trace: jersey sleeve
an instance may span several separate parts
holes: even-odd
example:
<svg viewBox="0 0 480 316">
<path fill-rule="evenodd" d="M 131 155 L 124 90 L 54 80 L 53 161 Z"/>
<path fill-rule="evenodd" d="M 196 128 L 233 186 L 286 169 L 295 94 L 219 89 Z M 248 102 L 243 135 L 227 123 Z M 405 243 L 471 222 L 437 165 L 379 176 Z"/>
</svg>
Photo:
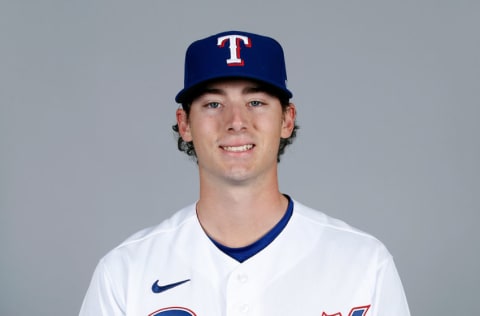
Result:
<svg viewBox="0 0 480 316">
<path fill-rule="evenodd" d="M 118 291 L 119 287 L 114 284 L 112 279 L 106 266 L 104 260 L 101 260 L 97 266 L 94 273 L 90 284 L 82 304 L 79 316 L 125 316 L 124 301 Z"/>
<path fill-rule="evenodd" d="M 374 302 L 372 306 L 372 316 L 410 316 L 410 313 L 404 289 L 392 257 L 390 256 L 384 263 L 379 272 Z"/>
</svg>

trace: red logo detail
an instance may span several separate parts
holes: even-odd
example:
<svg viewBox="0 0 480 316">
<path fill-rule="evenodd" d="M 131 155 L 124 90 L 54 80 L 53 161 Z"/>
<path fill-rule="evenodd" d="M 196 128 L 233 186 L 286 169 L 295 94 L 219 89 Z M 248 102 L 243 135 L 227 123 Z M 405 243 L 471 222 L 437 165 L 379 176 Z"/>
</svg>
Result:
<svg viewBox="0 0 480 316">
<path fill-rule="evenodd" d="M 367 312 L 369 309 L 371 305 L 364 305 L 366 306 L 361 306 L 352 308 L 349 313 L 348 316 L 366 316 Z M 328 314 L 324 312 L 323 311 L 322 316 L 342 316 L 342 312 L 338 312 L 334 314 Z"/>
<path fill-rule="evenodd" d="M 158 310 L 148 315 L 149 316 L 156 316 L 169 315 L 188 316 L 196 316 L 196 315 L 192 310 L 182 307 L 167 307 Z"/>
</svg>

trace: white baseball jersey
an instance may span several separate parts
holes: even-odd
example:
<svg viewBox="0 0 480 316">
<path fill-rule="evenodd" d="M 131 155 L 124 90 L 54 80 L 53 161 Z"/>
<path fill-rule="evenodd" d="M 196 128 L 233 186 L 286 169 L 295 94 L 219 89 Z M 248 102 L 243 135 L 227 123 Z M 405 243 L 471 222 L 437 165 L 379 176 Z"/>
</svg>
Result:
<svg viewBox="0 0 480 316">
<path fill-rule="evenodd" d="M 268 246 L 252 257 L 241 263 L 219 250 L 204 232 L 197 218 L 194 205 L 184 208 L 156 227 L 144 230 L 134 235 L 106 255 L 98 264 L 80 312 L 80 316 L 193 316 L 290 316 L 294 315 L 311 316 L 410 316 L 403 288 L 390 253 L 377 239 L 342 222 L 294 201 L 294 211 L 286 227 Z"/>
</svg>

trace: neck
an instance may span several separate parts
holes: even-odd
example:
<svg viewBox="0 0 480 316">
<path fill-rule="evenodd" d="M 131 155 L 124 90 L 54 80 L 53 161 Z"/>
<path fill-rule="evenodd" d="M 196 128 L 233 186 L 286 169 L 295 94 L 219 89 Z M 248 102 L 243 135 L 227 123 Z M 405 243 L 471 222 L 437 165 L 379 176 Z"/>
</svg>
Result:
<svg viewBox="0 0 480 316">
<path fill-rule="evenodd" d="M 226 246 L 233 247 L 241 247 L 252 243 L 260 238 L 272 228 L 284 215 L 288 205 L 288 200 L 279 191 L 277 181 L 273 186 L 271 182 L 269 185 L 254 186 L 250 185 L 244 186 L 224 186 L 218 187 L 209 186 L 208 183 L 201 183 L 200 190 L 200 198 L 197 204 L 197 215 L 203 228 L 209 236 L 218 242 Z"/>
</svg>

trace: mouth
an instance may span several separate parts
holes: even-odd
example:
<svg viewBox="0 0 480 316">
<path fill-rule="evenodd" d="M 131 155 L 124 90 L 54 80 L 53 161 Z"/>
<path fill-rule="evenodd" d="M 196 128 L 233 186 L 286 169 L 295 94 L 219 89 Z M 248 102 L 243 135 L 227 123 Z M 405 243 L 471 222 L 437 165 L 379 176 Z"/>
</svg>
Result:
<svg viewBox="0 0 480 316">
<path fill-rule="evenodd" d="M 245 152 L 250 150 L 255 146 L 252 144 L 245 144 L 247 145 L 237 146 L 221 146 L 221 148 L 225 151 L 230 152 L 234 152 L 236 153 L 241 152 Z"/>
</svg>

